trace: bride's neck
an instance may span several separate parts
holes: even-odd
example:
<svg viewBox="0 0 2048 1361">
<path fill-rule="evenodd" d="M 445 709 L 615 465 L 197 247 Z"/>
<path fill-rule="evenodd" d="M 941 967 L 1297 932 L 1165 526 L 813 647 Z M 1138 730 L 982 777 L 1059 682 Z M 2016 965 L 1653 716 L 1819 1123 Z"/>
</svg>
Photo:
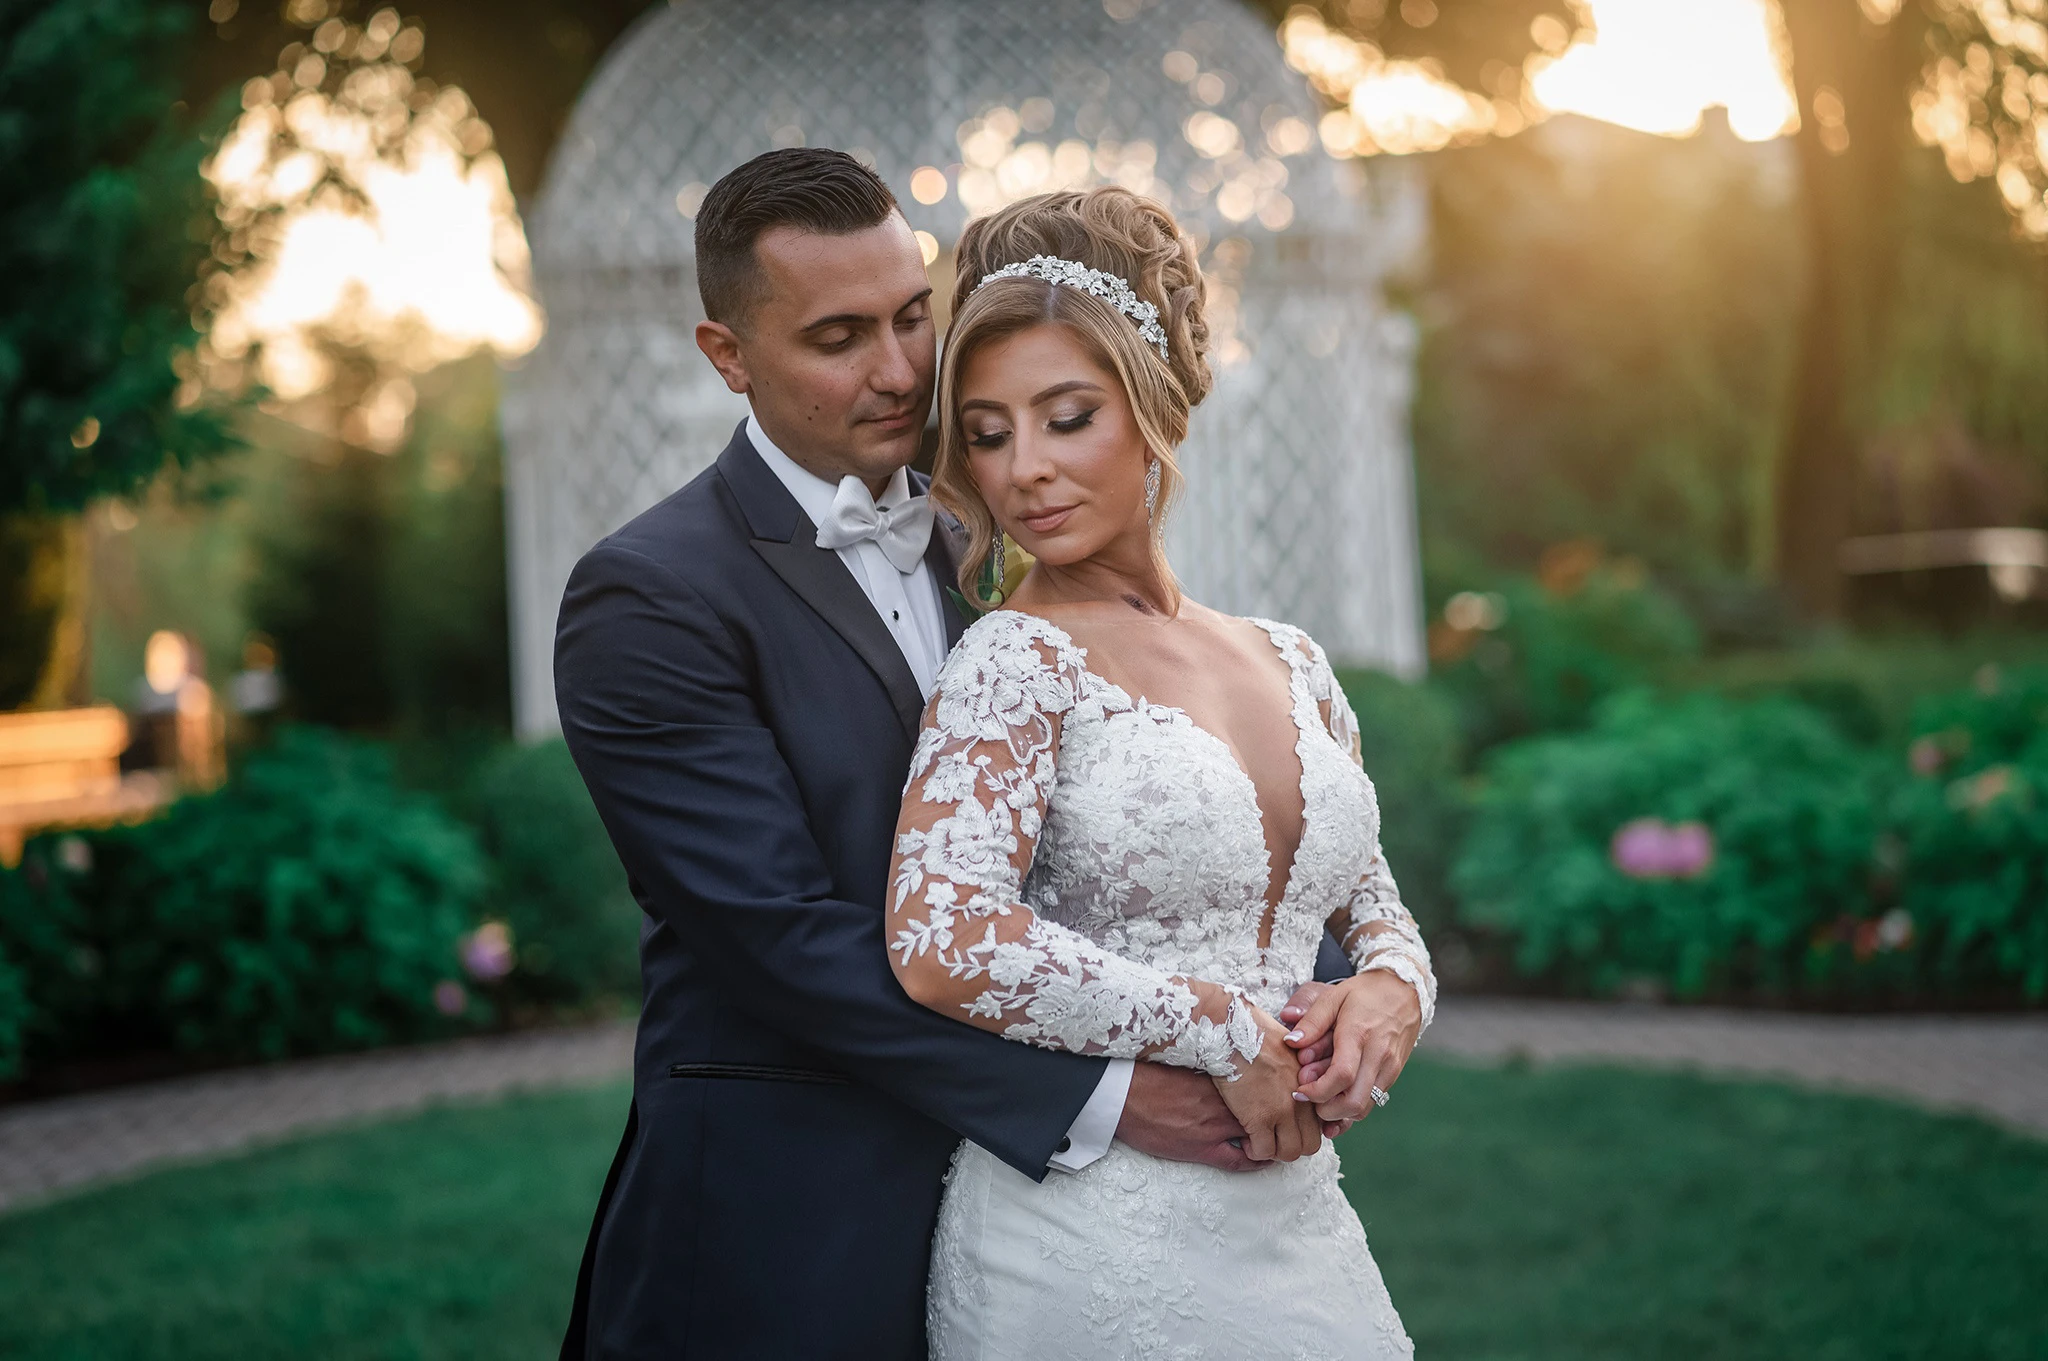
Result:
<svg viewBox="0 0 2048 1361">
<path fill-rule="evenodd" d="M 1150 548 L 1149 533 L 1121 537 L 1090 557 L 1063 566 L 1037 561 L 1017 603 L 1022 606 L 1121 603 L 1145 613 L 1170 613 L 1169 591 Z"/>
</svg>

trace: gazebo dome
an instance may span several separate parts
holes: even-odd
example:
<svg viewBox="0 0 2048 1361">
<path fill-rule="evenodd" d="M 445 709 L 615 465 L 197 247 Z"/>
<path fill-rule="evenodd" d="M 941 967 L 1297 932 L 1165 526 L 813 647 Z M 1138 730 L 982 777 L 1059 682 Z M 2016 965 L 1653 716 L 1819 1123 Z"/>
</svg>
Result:
<svg viewBox="0 0 2048 1361">
<path fill-rule="evenodd" d="M 554 616 L 570 568 L 588 546 L 707 466 L 746 411 L 697 352 L 692 217 L 709 182 L 763 150 L 805 143 L 838 146 L 875 167 L 926 241 L 938 296 L 951 293 L 951 247 L 967 218 L 1042 189 L 1118 181 L 1167 203 L 1201 243 L 1211 278 L 1218 384 L 1195 416 L 1182 459 L 1188 490 L 1169 528 L 1169 551 L 1190 595 L 1223 610 L 1285 619 L 1306 627 L 1336 659 L 1413 674 L 1423 666 L 1408 423 L 1413 328 L 1382 304 L 1380 281 L 1420 240 L 1422 201 L 1412 181 L 1327 157 L 1313 132 L 1319 112 L 1305 83 L 1286 66 L 1269 26 L 1235 0 L 917 0 L 682 0 L 641 20 L 605 59 L 569 121 L 529 224 L 547 335 L 521 369 L 507 375 L 504 405 L 518 728 L 531 736 L 555 726 L 550 665 Z"/>
</svg>

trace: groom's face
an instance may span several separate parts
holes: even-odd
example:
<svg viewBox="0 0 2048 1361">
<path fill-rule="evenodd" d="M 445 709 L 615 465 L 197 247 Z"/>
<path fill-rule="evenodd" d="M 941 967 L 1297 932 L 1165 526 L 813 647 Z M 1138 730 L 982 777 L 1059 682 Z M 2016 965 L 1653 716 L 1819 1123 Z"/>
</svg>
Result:
<svg viewBox="0 0 2048 1361">
<path fill-rule="evenodd" d="M 915 236 L 899 213 L 875 227 L 838 236 L 777 227 L 759 237 L 754 250 L 762 278 L 758 299 L 737 328 L 707 322 L 698 327 L 698 341 L 733 391 L 747 394 L 766 433 L 791 459 L 831 482 L 851 473 L 876 486 L 915 458 L 932 397 L 936 349 L 930 285 Z"/>
</svg>

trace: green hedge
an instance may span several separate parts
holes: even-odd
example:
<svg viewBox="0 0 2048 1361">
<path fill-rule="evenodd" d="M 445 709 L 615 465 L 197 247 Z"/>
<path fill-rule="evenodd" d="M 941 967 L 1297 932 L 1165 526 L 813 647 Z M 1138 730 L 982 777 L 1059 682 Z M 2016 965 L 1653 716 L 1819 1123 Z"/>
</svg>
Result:
<svg viewBox="0 0 2048 1361">
<path fill-rule="evenodd" d="M 477 831 L 490 868 L 485 913 L 510 927 L 514 966 L 503 982 L 508 995 L 520 1003 L 571 1005 L 636 996 L 639 981 L 637 940 L 642 917 L 608 837 L 564 743 L 558 740 L 527 747 L 504 747 L 483 762 L 469 782 L 456 808 Z"/>
<path fill-rule="evenodd" d="M 1923 703 L 1905 765 L 1909 772 L 1894 797 L 1894 824 L 1905 862 L 1900 903 L 1922 937 L 1921 951 L 1931 976 L 1948 991 L 2014 985 L 2031 1001 L 2048 997 L 2048 672 L 2010 676 L 1988 667 L 1972 688 Z"/>
<path fill-rule="evenodd" d="M 1680 602 L 1638 574 L 1599 566 L 1569 592 L 1551 591 L 1530 578 L 1509 579 L 1494 595 L 1503 613 L 1496 628 L 1452 640 L 1448 655 L 1440 656 L 1429 685 L 1455 702 L 1467 748 L 1476 752 L 1524 735 L 1584 728 L 1607 697 L 1657 681 L 1666 671 L 1695 659 L 1702 645 L 1698 630 Z"/>
<path fill-rule="evenodd" d="M 382 751 L 316 730 L 293 730 L 255 757 L 218 793 L 183 800 L 145 825 L 38 839 L 0 888 L 0 949 L 29 961 L 27 1047 L 31 1059 L 169 1047 L 210 1056 L 265 1057 L 363 1047 L 449 1032 L 482 1016 L 460 988 L 459 940 L 472 919 L 487 875 L 475 837 L 426 798 L 399 790 Z"/>
<path fill-rule="evenodd" d="M 1590 732 L 1511 743 L 1497 752 L 1453 876 L 1464 923 L 1511 937 L 1517 967 L 1574 989 L 1606 994 L 1647 979 L 1679 995 L 1797 992 L 1809 983 L 1811 943 L 1816 928 L 1866 912 L 1879 823 L 1871 760 L 1817 714 L 1786 700 L 1739 704 L 1706 695 L 1670 703 L 1639 692 L 1604 705 Z M 1689 870 L 1631 866 L 1620 838 L 1631 825 L 1656 837 L 1704 833 L 1711 852 Z"/>
<path fill-rule="evenodd" d="M 31 1014 L 26 979 L 23 973 L 9 958 L 5 950 L 0 948 L 0 1081 L 13 1079 L 21 1074 Z"/>
<path fill-rule="evenodd" d="M 273 1057 L 421 1039 L 554 1010 L 616 1004 L 637 992 L 639 911 L 565 745 L 397 749 L 300 726 L 250 757 L 219 792 L 182 801 L 144 825 L 32 839 L 18 871 L 0 872 L 0 1080 L 53 1063 L 168 1049 L 210 1057 Z M 396 755 L 416 782 L 423 771 L 438 777 L 439 794 L 424 793 L 393 773 Z"/>
<path fill-rule="evenodd" d="M 1745 701 L 1705 694 L 1670 699 L 1639 692 L 1608 703 L 1589 732 L 1525 739 L 1496 749 L 1452 875 L 1459 925 L 1504 943 L 1518 972 L 1568 990 L 1605 994 L 1646 986 L 1688 997 L 2021 1001 L 2048 999 L 2048 674 L 2006 675 L 1988 667 L 1972 687 L 1923 700 L 1910 744 L 1854 742 L 1853 705 L 1776 696 Z M 1675 838 L 1687 838 L 1693 861 L 1662 863 Z"/>
<path fill-rule="evenodd" d="M 1453 920 L 1453 900 L 1449 883 L 1452 855 L 1462 835 L 1468 810 L 1461 786 L 1458 717 L 1454 702 L 1427 685 L 1407 683 L 1383 673 L 1355 669 L 1339 676 L 1359 722 L 1363 766 L 1374 782 L 1382 811 L 1382 848 L 1407 904 L 1427 934 L 1449 928 Z"/>
</svg>

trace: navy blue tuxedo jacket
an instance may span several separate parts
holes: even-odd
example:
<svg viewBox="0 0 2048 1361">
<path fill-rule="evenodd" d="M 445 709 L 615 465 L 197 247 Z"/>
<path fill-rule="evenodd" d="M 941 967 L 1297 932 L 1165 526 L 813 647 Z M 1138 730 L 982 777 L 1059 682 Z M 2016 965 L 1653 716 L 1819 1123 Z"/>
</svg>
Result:
<svg viewBox="0 0 2048 1361">
<path fill-rule="evenodd" d="M 597 1213 L 563 1353 L 565 1358 L 921 1358 L 928 1254 L 946 1163 L 962 1135 L 1036 1179 L 1099 1082 L 1105 1062 L 1007 1041 L 914 1004 L 894 980 L 884 945 L 884 903 L 895 821 L 924 701 L 909 666 L 859 585 L 743 435 L 744 426 L 710 469 L 589 551 L 573 571 L 559 614 L 554 675 L 562 729 L 646 915 L 641 948 L 644 990 L 629 1125 Z M 954 579 L 941 535 L 934 533 L 929 566 L 942 584 Z"/>
</svg>

